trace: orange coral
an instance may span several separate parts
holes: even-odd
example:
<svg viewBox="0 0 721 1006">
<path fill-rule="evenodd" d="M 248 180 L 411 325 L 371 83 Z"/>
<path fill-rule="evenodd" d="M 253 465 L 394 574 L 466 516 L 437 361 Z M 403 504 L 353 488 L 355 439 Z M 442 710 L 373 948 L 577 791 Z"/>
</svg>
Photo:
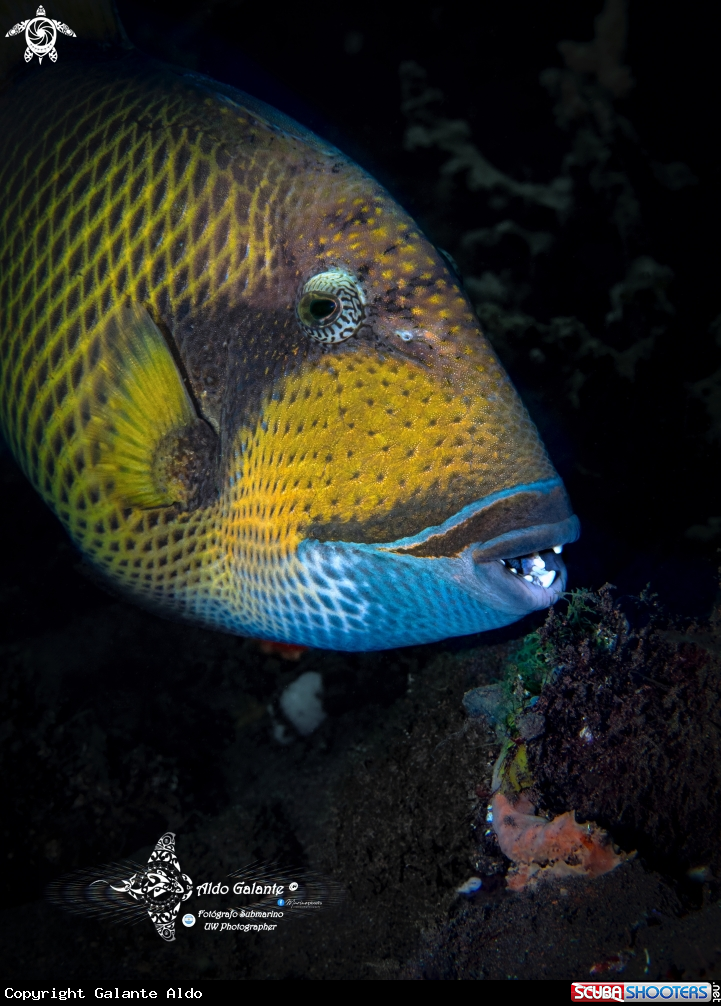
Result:
<svg viewBox="0 0 721 1006">
<path fill-rule="evenodd" d="M 577 875 L 595 878 L 613 869 L 629 857 L 615 853 L 608 835 L 593 824 L 578 825 L 573 811 L 562 814 L 550 821 L 535 814 L 535 808 L 528 798 L 522 794 L 514 804 L 500 791 L 494 795 L 492 802 L 493 825 L 501 850 L 514 864 L 507 876 L 507 883 L 511 889 L 519 891 L 544 879 Z"/>
</svg>

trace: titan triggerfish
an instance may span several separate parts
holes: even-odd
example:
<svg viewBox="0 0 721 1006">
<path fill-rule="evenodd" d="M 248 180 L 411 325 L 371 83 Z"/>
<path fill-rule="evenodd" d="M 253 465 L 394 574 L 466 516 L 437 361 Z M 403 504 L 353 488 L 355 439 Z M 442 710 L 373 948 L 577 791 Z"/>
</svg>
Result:
<svg viewBox="0 0 721 1006">
<path fill-rule="evenodd" d="M 261 101 L 212 79 L 147 58 L 127 42 L 109 0 L 65 1 L 33 15 L 34 0 L 3 0 L 0 7 L 9 36 L 2 38 L 0 113 L 0 418 L 3 436 L 26 475 L 60 520 L 84 558 L 113 590 L 162 615 L 241 635 L 317 647 L 372 651 L 498 628 L 554 603 L 566 586 L 560 548 L 578 536 L 579 522 L 529 415 L 480 327 L 467 297 L 445 259 L 383 187 L 332 145 Z M 63 29 L 47 60 L 34 58 Z"/>
</svg>

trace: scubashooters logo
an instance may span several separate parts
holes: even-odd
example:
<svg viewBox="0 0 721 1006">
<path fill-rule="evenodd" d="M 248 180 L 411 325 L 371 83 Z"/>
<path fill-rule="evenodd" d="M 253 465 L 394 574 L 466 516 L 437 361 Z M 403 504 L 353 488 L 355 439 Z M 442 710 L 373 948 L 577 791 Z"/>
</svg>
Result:
<svg viewBox="0 0 721 1006">
<path fill-rule="evenodd" d="M 16 35 L 24 31 L 27 45 L 24 55 L 25 62 L 30 62 L 36 54 L 40 64 L 46 54 L 52 62 L 57 62 L 58 54 L 55 47 L 58 31 L 69 36 L 76 37 L 75 33 L 64 23 L 47 17 L 43 6 L 39 6 L 34 18 L 15 24 L 6 34 L 5 38 Z"/>
</svg>

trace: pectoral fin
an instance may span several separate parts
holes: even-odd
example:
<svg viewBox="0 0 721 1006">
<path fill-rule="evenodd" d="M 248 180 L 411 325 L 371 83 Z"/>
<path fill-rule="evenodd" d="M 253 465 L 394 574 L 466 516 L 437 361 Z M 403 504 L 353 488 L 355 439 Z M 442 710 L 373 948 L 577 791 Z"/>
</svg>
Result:
<svg viewBox="0 0 721 1006">
<path fill-rule="evenodd" d="M 178 504 L 190 509 L 208 502 L 215 492 L 217 438 L 209 426 L 199 418 L 166 340 L 145 309 L 134 306 L 125 308 L 108 324 L 92 402 L 93 417 L 87 429 L 93 466 L 113 487 L 113 494 L 123 506 L 149 508 Z"/>
</svg>

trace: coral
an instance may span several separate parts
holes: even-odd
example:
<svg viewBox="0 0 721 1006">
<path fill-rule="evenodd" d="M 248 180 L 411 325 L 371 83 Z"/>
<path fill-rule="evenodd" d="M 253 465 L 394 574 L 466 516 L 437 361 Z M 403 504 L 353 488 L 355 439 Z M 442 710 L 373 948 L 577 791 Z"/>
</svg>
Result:
<svg viewBox="0 0 721 1006">
<path fill-rule="evenodd" d="M 713 540 L 721 534 L 721 516 L 711 516 L 705 524 L 696 524 L 691 526 L 686 530 L 685 535 L 688 538 L 704 542 Z M 721 371 L 719 374 L 721 384 Z"/>
<path fill-rule="evenodd" d="M 620 62 L 625 49 L 627 25 L 626 3 L 622 0 L 607 0 L 602 12 L 595 18 L 595 37 L 591 43 L 580 43 L 569 41 L 560 42 L 558 47 L 568 67 L 575 72 L 593 74 L 597 79 L 599 84 L 617 97 L 625 96 L 633 86 L 634 82 L 629 68 Z"/>
<path fill-rule="evenodd" d="M 450 155 L 441 168 L 441 174 L 449 178 L 458 174 L 463 176 L 470 191 L 497 191 L 506 196 L 518 197 L 527 202 L 554 210 L 560 214 L 567 213 L 572 203 L 571 182 L 568 177 L 559 176 L 549 184 L 519 182 L 495 167 L 485 158 L 472 141 L 470 128 L 464 120 L 446 118 L 438 114 L 434 107 L 443 98 L 442 91 L 427 86 L 425 70 L 413 61 L 402 62 L 399 70 L 402 88 L 402 111 L 409 121 L 404 142 L 407 151 L 434 147 Z"/>
<path fill-rule="evenodd" d="M 574 808 L 583 819 L 598 821 L 624 849 L 636 848 L 655 867 L 681 877 L 690 868 L 704 866 L 717 876 L 721 857 L 716 837 L 721 831 L 721 644 L 718 611 L 707 625 L 673 625 L 648 595 L 624 600 L 623 608 L 608 586 L 597 592 L 582 590 L 572 594 L 566 611 L 554 610 L 538 633 L 542 653 L 555 671 L 533 709 L 544 717 L 544 732 L 526 742 L 534 798 L 544 810 L 558 814 Z"/>
<path fill-rule="evenodd" d="M 721 367 L 709 376 L 691 385 L 691 392 L 703 402 L 710 420 L 709 439 L 721 439 Z"/>
<path fill-rule="evenodd" d="M 612 306 L 612 310 L 606 316 L 607 323 L 621 321 L 624 315 L 624 308 L 634 300 L 639 294 L 649 290 L 653 293 L 657 307 L 662 311 L 671 314 L 675 313 L 675 309 L 668 299 L 666 289 L 674 273 L 669 267 L 660 265 L 648 256 L 642 256 L 631 263 L 626 278 L 612 287 L 609 294 Z"/>
<path fill-rule="evenodd" d="M 518 733 L 524 740 L 536 735 L 540 722 L 538 715 L 528 705 L 535 703 L 549 675 L 550 669 L 543 656 L 540 639 L 535 632 L 522 638 L 520 643 L 512 648 L 505 663 L 503 679 L 471 689 L 464 695 L 463 704 L 466 712 L 470 718 L 483 718 L 495 731 L 501 742 Z"/>
<path fill-rule="evenodd" d="M 545 713 L 539 700 L 556 672 L 547 639 L 538 631 L 526 636 L 510 651 L 503 679 L 471 690 L 464 695 L 463 706 L 471 718 L 483 718 L 495 729 L 501 745 L 492 780 L 493 796 L 486 816 L 502 852 L 513 863 L 506 876 L 507 887 L 518 892 L 541 881 L 572 876 L 594 878 L 610 871 L 629 857 L 615 851 L 607 834 L 592 823 L 578 824 L 572 809 L 550 819 L 537 815 L 532 796 L 536 789 L 536 780 L 529 762 L 527 742 L 543 736 L 546 731 Z M 595 629 L 593 605 L 588 591 L 578 591 L 570 595 L 567 618 L 576 632 L 587 633 Z"/>
<path fill-rule="evenodd" d="M 404 139 L 405 148 L 409 151 L 434 147 L 451 156 L 441 166 L 441 174 L 447 178 L 460 174 L 470 191 L 498 192 L 504 197 L 517 197 L 527 203 L 551 209 L 562 216 L 568 213 L 573 202 L 571 177 L 560 175 L 548 184 L 520 182 L 493 166 L 483 155 L 472 141 L 470 126 L 464 120 L 448 118 L 438 113 L 437 106 L 444 97 L 440 90 L 428 86 L 425 70 L 413 61 L 405 61 L 399 68 L 402 91 L 401 109 L 408 121 Z"/>
<path fill-rule="evenodd" d="M 467 691 L 462 702 L 470 718 L 483 718 L 495 729 L 501 747 L 492 778 L 487 835 L 495 834 L 501 851 L 513 862 L 507 876 L 508 886 L 518 891 L 538 881 L 574 873 L 591 878 L 608 871 L 628 857 L 614 849 L 609 834 L 625 851 L 638 849 L 646 862 L 687 884 L 712 883 L 721 872 L 721 856 L 714 837 L 721 831 L 721 633 L 721 608 L 706 625 L 672 623 L 649 594 L 617 602 L 609 585 L 597 592 L 581 588 L 569 593 L 541 627 L 508 649 L 500 680 Z"/>
<path fill-rule="evenodd" d="M 502 792 L 496 792 L 492 801 L 493 828 L 502 852 L 514 863 L 506 878 L 509 888 L 518 891 L 544 880 L 574 876 L 597 877 L 610 871 L 629 857 L 615 852 L 607 835 L 592 824 L 581 825 L 576 822 L 574 813 L 570 811 L 549 820 L 535 815 L 535 807 L 526 795 L 522 794 L 513 802 Z"/>
<path fill-rule="evenodd" d="M 662 540 L 696 564 L 718 537 L 697 530 L 718 513 L 709 481 L 695 475 L 717 464 L 721 430 L 721 368 L 704 332 L 718 310 L 717 293 L 702 277 L 718 273 L 710 258 L 713 189 L 674 153 L 671 133 L 668 153 L 659 154 L 660 135 L 647 144 L 648 79 L 639 76 L 638 89 L 624 55 L 628 31 L 625 0 L 606 0 L 596 18 L 593 40 L 559 42 L 559 65 L 543 68 L 538 79 L 549 100 L 533 99 L 532 126 L 546 157 L 525 155 L 527 118 L 515 137 L 512 117 L 500 145 L 483 100 L 466 100 L 456 88 L 452 103 L 435 84 L 437 72 L 406 61 L 400 68 L 408 173 L 420 176 L 413 195 L 423 204 L 427 230 L 456 259 L 468 294 L 484 329 L 546 436 L 557 435 L 550 451 L 567 464 L 568 489 L 585 522 L 620 543 L 652 552 Z M 607 562 L 595 556 L 577 577 L 597 583 L 621 576 L 611 548 Z M 650 500 L 662 469 L 667 497 L 663 513 Z M 693 240 L 688 232 L 689 220 L 707 220 Z M 502 111 L 517 113 L 515 93 Z"/>
<path fill-rule="evenodd" d="M 708 441 L 721 441 L 721 366 L 708 376 L 691 384 L 689 388 L 692 395 L 703 402 L 709 421 L 707 436 Z M 708 522 L 709 526 L 708 532 L 698 525 L 689 528 L 686 532 L 687 537 L 695 538 L 701 540 L 709 540 L 717 536 L 718 531 L 714 530 L 716 522 L 721 518 L 711 517 Z M 715 344 L 721 348 L 721 313 L 709 324 L 709 333 L 714 336 Z"/>
</svg>

